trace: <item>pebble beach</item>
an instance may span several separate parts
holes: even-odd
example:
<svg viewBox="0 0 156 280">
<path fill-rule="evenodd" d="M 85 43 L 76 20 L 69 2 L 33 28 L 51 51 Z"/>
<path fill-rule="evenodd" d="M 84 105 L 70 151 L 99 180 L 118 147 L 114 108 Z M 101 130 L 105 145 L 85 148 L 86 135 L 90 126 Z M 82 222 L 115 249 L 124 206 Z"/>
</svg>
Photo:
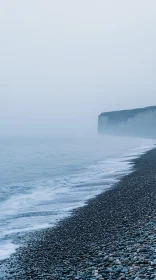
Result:
<svg viewBox="0 0 156 280">
<path fill-rule="evenodd" d="M 62 221 L 54 228 L 38 231 L 29 235 L 23 242 L 23 247 L 20 247 L 14 255 L 8 260 L 1 263 L 1 269 L 3 266 L 3 273 L 0 279 L 19 279 L 23 280 L 36 279 L 58 279 L 63 280 L 68 279 L 87 280 L 118 279 L 122 280 L 127 279 L 133 280 L 148 279 L 152 279 L 156 280 L 156 149 L 153 149 L 132 162 L 134 165 L 134 169 L 132 173 L 122 178 L 120 182 L 110 189 L 94 198 L 88 201 L 86 206 L 74 210 L 71 216 Z"/>
</svg>

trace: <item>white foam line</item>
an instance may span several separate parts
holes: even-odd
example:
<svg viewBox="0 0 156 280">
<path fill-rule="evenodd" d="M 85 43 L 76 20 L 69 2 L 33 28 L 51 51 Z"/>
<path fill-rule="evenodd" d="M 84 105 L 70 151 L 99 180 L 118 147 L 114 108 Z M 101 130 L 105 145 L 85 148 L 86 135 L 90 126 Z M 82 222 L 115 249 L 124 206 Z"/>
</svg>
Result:
<svg viewBox="0 0 156 280">
<path fill-rule="evenodd" d="M 16 250 L 19 246 L 12 243 L 12 241 L 8 242 L 10 241 L 3 242 L 3 240 L 1 244 L 0 242 L 0 260 L 3 260 L 9 258 L 10 256 L 11 255 L 16 252 Z"/>
</svg>

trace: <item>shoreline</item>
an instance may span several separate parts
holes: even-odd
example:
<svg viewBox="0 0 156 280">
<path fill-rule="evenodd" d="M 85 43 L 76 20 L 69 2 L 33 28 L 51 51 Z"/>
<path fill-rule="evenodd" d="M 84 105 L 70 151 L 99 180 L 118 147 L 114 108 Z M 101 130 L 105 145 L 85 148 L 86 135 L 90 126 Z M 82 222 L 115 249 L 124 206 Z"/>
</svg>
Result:
<svg viewBox="0 0 156 280">
<path fill-rule="evenodd" d="M 118 271 L 115 277 L 112 272 L 106 268 L 113 266 L 112 255 L 119 242 L 118 239 L 122 243 L 124 239 L 131 244 L 140 236 L 143 240 L 143 234 L 138 234 L 139 229 L 142 233 L 145 229 L 155 227 L 156 215 L 156 149 L 154 148 L 137 159 L 130 161 L 135 163 L 134 171 L 128 175 L 124 176 L 120 181 L 111 188 L 92 199 L 88 201 L 88 204 L 83 207 L 74 210 L 72 215 L 59 223 L 55 228 L 51 228 L 30 234 L 30 237 L 26 248 L 21 248 L 6 262 L 9 273 L 1 279 L 82 279 L 121 279 L 134 279 L 130 274 L 126 277 L 125 271 L 120 271 L 121 262 L 120 259 L 116 265 Z M 101 264 L 106 264 L 102 277 L 102 270 L 98 269 Z M 150 280 L 156 278 L 146 278 Z"/>
</svg>

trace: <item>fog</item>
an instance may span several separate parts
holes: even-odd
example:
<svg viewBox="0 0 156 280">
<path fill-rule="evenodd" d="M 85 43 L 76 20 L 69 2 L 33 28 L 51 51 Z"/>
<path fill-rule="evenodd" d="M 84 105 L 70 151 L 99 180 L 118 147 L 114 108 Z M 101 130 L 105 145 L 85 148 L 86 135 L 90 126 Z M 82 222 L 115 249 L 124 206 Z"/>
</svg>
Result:
<svg viewBox="0 0 156 280">
<path fill-rule="evenodd" d="M 156 45 L 156 4 L 154 0 L 109 1 L 101 0 L 81 0 L 77 1 L 69 0 L 41 0 L 29 0 L 25 1 L 17 0 L 0 1 L 0 136 L 47 136 L 66 136 L 91 135 L 96 133 L 98 115 L 104 111 L 125 109 L 156 105 L 156 57 L 155 53 Z"/>
</svg>

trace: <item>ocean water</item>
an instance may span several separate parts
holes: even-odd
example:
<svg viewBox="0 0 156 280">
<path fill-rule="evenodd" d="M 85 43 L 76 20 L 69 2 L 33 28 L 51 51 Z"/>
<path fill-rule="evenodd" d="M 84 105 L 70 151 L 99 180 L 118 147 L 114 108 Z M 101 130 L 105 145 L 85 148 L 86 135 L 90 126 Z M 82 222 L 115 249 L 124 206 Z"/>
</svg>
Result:
<svg viewBox="0 0 156 280">
<path fill-rule="evenodd" d="M 67 139 L 54 139 L 50 138 L 32 139 L 6 139 L 0 139 L 0 260 L 8 258 L 16 249 L 19 245 L 14 243 L 15 236 L 24 234 L 29 231 L 33 231 L 55 226 L 59 220 L 69 216 L 72 210 L 85 204 L 87 200 L 95 196 L 108 189 L 122 177 L 132 171 L 133 167 L 131 160 L 140 156 L 155 145 L 155 141 L 151 139 L 106 136 L 98 137 L 91 138 Z"/>
</svg>

